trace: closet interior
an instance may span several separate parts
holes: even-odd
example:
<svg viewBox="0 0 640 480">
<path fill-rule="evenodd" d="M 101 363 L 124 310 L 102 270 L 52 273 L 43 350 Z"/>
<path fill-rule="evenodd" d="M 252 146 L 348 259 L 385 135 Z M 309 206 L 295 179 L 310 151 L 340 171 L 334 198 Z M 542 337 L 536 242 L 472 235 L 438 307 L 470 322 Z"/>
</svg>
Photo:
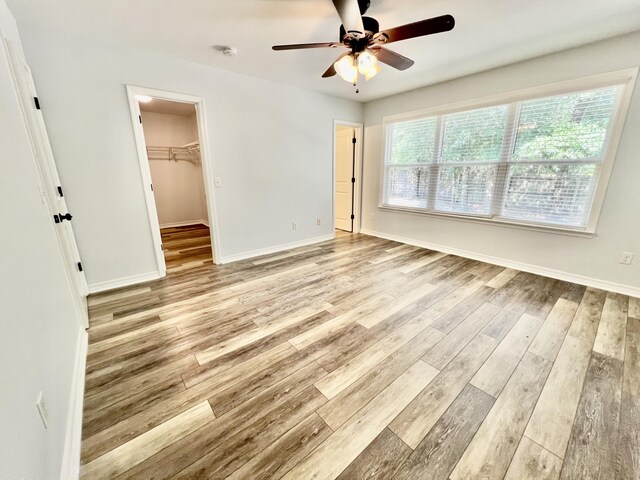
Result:
<svg viewBox="0 0 640 480">
<path fill-rule="evenodd" d="M 202 163 L 196 108 L 191 104 L 152 98 L 145 102 L 139 101 L 147 153 L 153 185 L 156 208 L 163 241 L 163 248 L 167 270 L 178 268 L 211 260 L 211 249 L 207 203 Z"/>
</svg>

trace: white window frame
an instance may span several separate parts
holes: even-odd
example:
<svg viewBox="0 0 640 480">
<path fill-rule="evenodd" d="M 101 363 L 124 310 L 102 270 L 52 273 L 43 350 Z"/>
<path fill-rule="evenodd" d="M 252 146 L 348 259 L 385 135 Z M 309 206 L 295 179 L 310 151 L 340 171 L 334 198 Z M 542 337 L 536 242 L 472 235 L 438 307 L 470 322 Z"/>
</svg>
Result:
<svg viewBox="0 0 640 480">
<path fill-rule="evenodd" d="M 386 116 L 383 119 L 382 150 L 378 208 L 396 212 L 447 218 L 457 220 L 478 222 L 564 234 L 591 237 L 595 234 L 622 133 L 638 71 L 637 67 L 517 91 L 503 94 L 429 108 L 405 113 Z M 603 147 L 604 153 L 586 226 L 576 227 L 515 220 L 502 217 L 445 212 L 384 204 L 384 193 L 386 178 L 386 157 L 388 145 L 388 126 L 394 123 L 428 117 L 437 116 L 542 98 L 608 87 L 620 85 L 620 93 L 617 98 L 609 131 Z M 503 199 L 504 185 L 499 184 L 502 178 L 498 171 L 493 199 L 494 203 Z M 515 114 L 510 107 L 507 119 L 507 126 L 514 121 Z M 507 164 L 501 162 L 497 169 L 506 168 Z M 424 168 L 432 164 L 423 164 Z M 435 194 L 431 188 L 431 196 Z"/>
</svg>

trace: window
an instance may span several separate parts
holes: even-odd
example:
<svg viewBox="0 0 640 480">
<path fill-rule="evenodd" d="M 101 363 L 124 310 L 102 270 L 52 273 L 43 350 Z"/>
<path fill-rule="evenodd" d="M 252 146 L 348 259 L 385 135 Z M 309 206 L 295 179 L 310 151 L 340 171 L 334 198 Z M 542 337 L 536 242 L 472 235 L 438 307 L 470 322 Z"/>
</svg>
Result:
<svg viewBox="0 0 640 480">
<path fill-rule="evenodd" d="M 456 112 L 386 122 L 386 144 L 382 198 L 382 206 L 418 211 L 485 218 L 499 221 L 584 230 L 590 224 L 592 207 L 607 155 L 608 145 L 623 88 L 622 84 Z"/>
</svg>

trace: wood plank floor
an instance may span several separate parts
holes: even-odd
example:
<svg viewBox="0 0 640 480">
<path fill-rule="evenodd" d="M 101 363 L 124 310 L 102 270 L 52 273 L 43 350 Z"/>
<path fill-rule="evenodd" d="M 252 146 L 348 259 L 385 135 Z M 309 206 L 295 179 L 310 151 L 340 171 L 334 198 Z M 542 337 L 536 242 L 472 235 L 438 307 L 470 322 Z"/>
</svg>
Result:
<svg viewBox="0 0 640 480">
<path fill-rule="evenodd" d="M 374 478 L 431 479 L 639 479 L 640 475 L 640 305 L 637 299 L 371 237 L 339 233 L 333 241 L 221 266 L 212 265 L 207 227 L 187 227 L 163 230 L 168 272 L 165 279 L 90 297 L 89 351 L 86 376 L 81 473 L 83 478 L 369 479 Z"/>
</svg>

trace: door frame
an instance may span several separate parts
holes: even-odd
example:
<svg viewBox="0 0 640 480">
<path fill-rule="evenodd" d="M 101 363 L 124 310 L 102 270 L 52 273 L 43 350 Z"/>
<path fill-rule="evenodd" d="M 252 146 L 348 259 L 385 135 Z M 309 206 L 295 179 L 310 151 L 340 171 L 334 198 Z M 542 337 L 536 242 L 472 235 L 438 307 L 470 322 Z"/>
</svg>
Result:
<svg viewBox="0 0 640 480">
<path fill-rule="evenodd" d="M 336 212 L 336 203 L 335 199 L 336 191 L 336 165 L 337 157 L 336 153 L 337 141 L 336 131 L 338 126 L 344 126 L 354 128 L 356 137 L 355 160 L 355 175 L 356 181 L 354 185 L 353 208 L 354 215 L 353 228 L 353 233 L 360 233 L 361 229 L 362 181 L 362 170 L 364 126 L 363 123 L 339 120 L 333 119 L 333 131 L 332 136 L 333 140 L 332 187 L 332 220 L 333 232 L 335 236 L 336 222 L 335 223 Z"/>
<path fill-rule="evenodd" d="M 217 218 L 216 204 L 213 185 L 213 165 L 210 155 L 207 124 L 205 112 L 205 103 L 202 97 L 156 89 L 131 85 L 126 86 L 141 175 L 141 184 L 145 197 L 152 239 L 155 252 L 159 276 L 166 277 L 166 264 L 163 251 L 159 220 L 153 191 L 151 187 L 152 179 L 149 160 L 147 155 L 146 144 L 139 106 L 136 95 L 144 95 L 159 99 L 195 105 L 200 148 L 201 164 L 203 172 L 204 184 L 211 241 L 213 263 L 219 263 L 219 239 L 217 225 Z"/>
</svg>

